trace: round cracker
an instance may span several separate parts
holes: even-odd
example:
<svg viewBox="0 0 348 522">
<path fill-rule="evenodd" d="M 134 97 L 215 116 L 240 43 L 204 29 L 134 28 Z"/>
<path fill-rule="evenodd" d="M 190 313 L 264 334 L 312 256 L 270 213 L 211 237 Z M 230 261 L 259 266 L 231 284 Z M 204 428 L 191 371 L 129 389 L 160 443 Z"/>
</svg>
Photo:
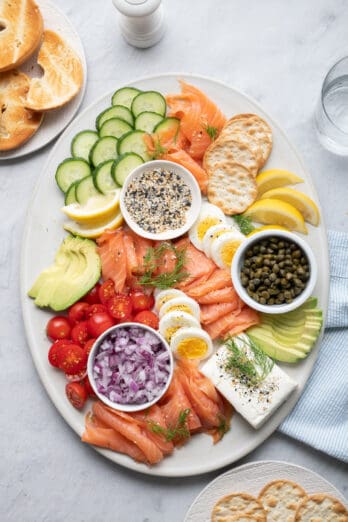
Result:
<svg viewBox="0 0 348 522">
<path fill-rule="evenodd" d="M 241 515 L 232 516 L 232 518 L 228 518 L 228 521 L 226 522 L 253 522 L 258 521 L 258 518 L 250 515 L 239 514 Z"/>
<path fill-rule="evenodd" d="M 212 170 L 208 172 L 208 187 L 207 192 L 208 200 L 219 207 L 226 215 L 233 215 L 242 213 L 256 200 L 257 194 L 257 186 L 254 175 L 245 167 L 239 164 L 230 162 L 223 162 L 216 165 Z"/>
<path fill-rule="evenodd" d="M 348 512 L 344 505 L 336 498 L 326 494 L 315 494 L 313 495 L 309 495 L 299 506 L 295 515 L 294 522 L 311 522 L 315 520 L 315 522 L 348 522 Z"/>
<path fill-rule="evenodd" d="M 228 138 L 235 139 L 244 144 L 248 146 L 251 150 L 255 157 L 258 162 L 258 169 L 263 164 L 263 160 L 262 151 L 259 142 L 259 140 L 252 135 L 247 133 L 238 131 L 236 132 L 233 127 L 234 118 L 230 119 L 232 120 L 227 121 L 222 130 L 219 137 L 222 135 Z M 232 125 L 232 128 L 230 128 L 230 121 Z"/>
<path fill-rule="evenodd" d="M 234 132 L 240 132 L 252 136 L 258 140 L 262 155 L 262 160 L 259 168 L 263 167 L 267 160 L 272 150 L 272 129 L 265 120 L 255 114 L 241 114 L 235 116 L 229 120 L 229 129 Z"/>
<path fill-rule="evenodd" d="M 237 163 L 245 167 L 256 177 L 258 170 L 258 166 L 259 164 L 257 159 L 250 148 L 244 143 L 223 134 L 214 142 L 210 145 L 204 156 L 204 168 L 208 171 L 218 164 L 224 162 Z"/>
<path fill-rule="evenodd" d="M 304 489 L 297 483 L 287 480 L 275 480 L 265 485 L 258 497 L 264 508 L 267 513 L 267 522 L 278 522 L 280 521 L 289 522 L 293 521 L 297 508 L 303 500 L 307 499 L 307 495 Z"/>
<path fill-rule="evenodd" d="M 24 107 L 24 100 L 29 89 L 29 85 L 30 79 L 23 73 L 15 70 L 2 73 L 0 73 L 0 151 L 10 150 L 18 147 L 27 141 L 38 129 L 42 121 L 43 114 L 29 110 Z"/>
<path fill-rule="evenodd" d="M 246 493 L 234 493 L 220 498 L 213 508 L 211 522 L 223 522 L 230 521 L 233 516 L 249 515 L 259 522 L 266 522 L 266 513 L 261 503 L 254 497 Z"/>
</svg>

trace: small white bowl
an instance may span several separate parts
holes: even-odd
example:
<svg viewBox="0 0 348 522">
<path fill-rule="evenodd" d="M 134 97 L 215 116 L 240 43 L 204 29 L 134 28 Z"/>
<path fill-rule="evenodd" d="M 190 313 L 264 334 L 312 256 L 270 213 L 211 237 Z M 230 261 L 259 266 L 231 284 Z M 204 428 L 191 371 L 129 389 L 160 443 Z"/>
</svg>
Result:
<svg viewBox="0 0 348 522">
<path fill-rule="evenodd" d="M 130 228 L 139 235 L 148 239 L 155 240 L 168 240 L 176 238 L 187 232 L 191 227 L 198 217 L 201 206 L 201 193 L 197 182 L 193 175 L 185 168 L 180 165 L 170 161 L 160 160 L 155 160 L 144 163 L 133 170 L 126 179 L 121 191 L 120 200 L 120 207 L 122 215 Z M 187 219 L 185 225 L 176 229 L 172 229 L 159 233 L 152 233 L 147 231 L 142 228 L 135 222 L 125 206 L 124 198 L 129 184 L 142 174 L 144 171 L 161 168 L 173 171 L 180 176 L 189 187 L 191 192 L 192 199 L 192 203 L 190 208 L 186 214 Z"/>
<path fill-rule="evenodd" d="M 279 314 L 289 312 L 297 308 L 303 304 L 312 293 L 317 279 L 318 270 L 316 260 L 312 251 L 308 244 L 301 238 L 291 232 L 274 229 L 259 232 L 254 234 L 241 243 L 236 252 L 233 258 L 231 269 L 231 275 L 233 284 L 236 291 L 241 299 L 252 308 L 258 311 L 271 314 Z M 297 244 L 307 257 L 309 266 L 310 276 L 303 291 L 289 304 L 265 305 L 259 303 L 250 297 L 246 290 L 242 285 L 240 275 L 246 252 L 250 246 L 268 237 L 280 237 Z"/>
<path fill-rule="evenodd" d="M 94 391 L 97 396 L 103 403 L 112 408 L 120 411 L 129 412 L 133 412 L 143 410 L 155 404 L 166 392 L 171 382 L 173 376 L 174 366 L 173 356 L 168 344 L 162 336 L 157 331 L 150 327 L 139 323 L 126 322 L 114 326 L 105 331 L 98 337 L 93 346 L 88 358 L 87 369 L 88 378 Z M 98 391 L 93 374 L 93 366 L 95 357 L 101 344 L 107 336 L 119 329 L 124 328 L 129 328 L 134 327 L 150 332 L 158 338 L 169 354 L 170 362 L 170 370 L 167 382 L 157 397 L 151 401 L 140 404 L 121 404 L 113 402 L 104 395 Z"/>
</svg>

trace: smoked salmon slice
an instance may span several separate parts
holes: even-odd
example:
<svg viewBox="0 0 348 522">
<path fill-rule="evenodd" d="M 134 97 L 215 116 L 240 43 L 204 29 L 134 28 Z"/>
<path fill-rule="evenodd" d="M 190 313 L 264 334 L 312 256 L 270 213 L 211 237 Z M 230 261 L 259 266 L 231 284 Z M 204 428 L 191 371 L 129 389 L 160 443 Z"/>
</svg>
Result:
<svg viewBox="0 0 348 522">
<path fill-rule="evenodd" d="M 233 302 L 237 300 L 242 304 L 242 302 L 236 292 L 234 288 L 230 287 L 226 287 L 221 289 L 212 291 L 201 297 L 197 298 L 197 302 L 200 304 L 228 303 Z"/>
<path fill-rule="evenodd" d="M 134 248 L 136 256 L 136 260 L 137 266 L 133 268 L 132 274 L 142 275 L 144 271 L 144 259 L 146 255 L 149 248 L 153 246 L 153 241 L 149 240 L 138 235 L 134 232 L 128 229 L 126 232 L 128 236 L 132 238 L 134 244 Z M 135 264 L 135 259 L 134 262 Z"/>
<path fill-rule="evenodd" d="M 227 287 L 231 287 L 231 276 L 228 270 L 221 269 L 216 269 L 209 278 L 208 280 L 199 286 L 193 288 L 187 292 L 189 296 L 196 299 L 201 297 L 207 294 L 212 291 L 221 289 Z"/>
<path fill-rule="evenodd" d="M 226 335 L 235 335 L 242 332 L 251 326 L 259 323 L 260 321 L 258 313 L 245 305 L 240 312 L 236 311 L 230 312 L 211 323 L 204 326 L 204 328 L 213 340 L 219 337 L 223 337 Z"/>
<path fill-rule="evenodd" d="M 135 419 L 141 421 L 144 427 L 147 431 L 147 437 L 151 440 L 157 445 L 165 456 L 173 452 L 174 446 L 171 441 L 167 441 L 164 435 L 153 428 L 162 428 L 165 433 L 167 426 L 166 421 L 161 409 L 158 405 L 155 404 L 145 411 L 136 412 L 129 414 Z"/>
<path fill-rule="evenodd" d="M 237 309 L 239 303 L 236 299 L 234 302 L 228 303 L 217 303 L 205 305 L 200 305 L 200 320 L 202 324 L 207 325 L 215 321 L 228 313 L 233 311 Z"/>
<path fill-rule="evenodd" d="M 138 260 L 134 241 L 130 234 L 124 233 L 123 237 L 127 266 L 127 279 L 131 278 L 134 273 L 136 273 L 138 266 Z"/>
<path fill-rule="evenodd" d="M 201 165 L 190 156 L 190 154 L 183 149 L 179 149 L 181 150 L 170 151 L 162 155 L 161 158 L 165 160 L 171 161 L 177 163 L 181 165 L 191 172 L 191 173 L 195 178 L 199 186 L 202 193 L 205 194 L 207 193 L 208 176 L 206 172 Z"/>
<path fill-rule="evenodd" d="M 179 250 L 185 250 L 185 261 L 183 269 L 190 275 L 182 282 L 183 287 L 193 282 L 197 279 L 203 276 L 209 276 L 213 273 L 216 268 L 215 263 L 208 258 L 204 253 L 195 248 L 188 238 L 184 238 L 177 242 L 176 241 L 175 247 Z"/>
<path fill-rule="evenodd" d="M 97 239 L 97 251 L 101 260 L 102 274 L 103 280 L 112 279 L 114 283 L 116 292 L 121 292 L 124 290 L 127 274 L 127 258 L 125 249 L 122 229 L 120 228 L 115 231 L 107 230 Z"/>
</svg>

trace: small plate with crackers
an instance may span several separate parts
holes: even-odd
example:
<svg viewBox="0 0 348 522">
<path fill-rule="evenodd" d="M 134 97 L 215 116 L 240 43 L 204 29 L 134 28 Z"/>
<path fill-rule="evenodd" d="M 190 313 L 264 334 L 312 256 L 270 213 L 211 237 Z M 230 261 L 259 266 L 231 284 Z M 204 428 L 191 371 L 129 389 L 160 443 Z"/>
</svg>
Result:
<svg viewBox="0 0 348 522">
<path fill-rule="evenodd" d="M 200 493 L 187 512 L 184 522 L 311 522 L 348 522 L 347 502 L 341 493 L 321 476 L 306 468 L 286 462 L 274 461 L 259 461 L 249 463 L 230 470 L 216 478 Z"/>
<path fill-rule="evenodd" d="M 41 0 L 37 3 L 32 0 L 14 0 L 10 3 L 0 1 L 0 47 L 7 50 L 0 55 L 0 160 L 20 157 L 38 150 L 50 142 L 65 128 L 75 115 L 83 99 L 86 84 L 87 68 L 83 47 L 80 39 L 68 18 L 54 5 L 45 0 Z"/>
</svg>

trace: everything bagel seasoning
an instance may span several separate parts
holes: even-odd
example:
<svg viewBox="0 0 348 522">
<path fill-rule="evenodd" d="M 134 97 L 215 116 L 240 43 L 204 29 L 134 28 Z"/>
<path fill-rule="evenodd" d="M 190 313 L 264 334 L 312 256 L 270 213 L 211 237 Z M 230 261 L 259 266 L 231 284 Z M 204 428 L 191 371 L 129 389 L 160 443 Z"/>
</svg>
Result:
<svg viewBox="0 0 348 522">
<path fill-rule="evenodd" d="M 124 201 L 127 210 L 134 221 L 144 230 L 151 233 L 159 233 L 180 228 L 184 226 L 186 222 L 186 214 L 192 204 L 192 197 L 190 189 L 181 176 L 174 171 L 169 169 L 158 168 L 146 170 L 142 173 L 131 182 L 127 188 Z"/>
</svg>

